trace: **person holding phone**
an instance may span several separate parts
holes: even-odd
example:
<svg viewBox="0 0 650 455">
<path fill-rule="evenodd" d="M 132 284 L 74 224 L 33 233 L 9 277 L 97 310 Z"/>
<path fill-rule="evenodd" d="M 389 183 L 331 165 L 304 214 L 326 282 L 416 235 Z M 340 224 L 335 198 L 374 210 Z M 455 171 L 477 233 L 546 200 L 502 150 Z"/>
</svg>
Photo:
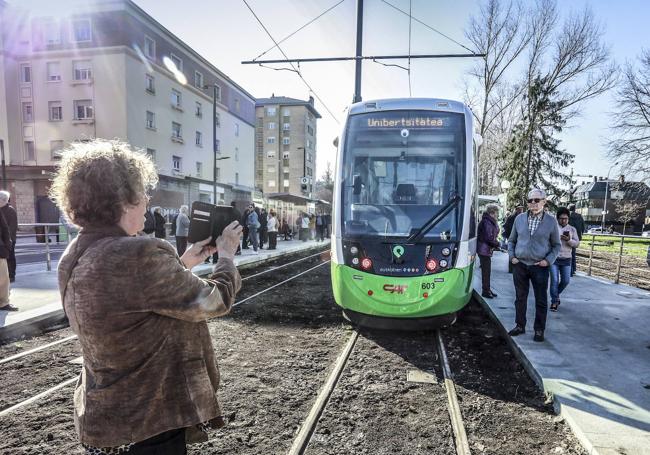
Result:
<svg viewBox="0 0 650 455">
<path fill-rule="evenodd" d="M 551 300 L 550 311 L 557 312 L 560 305 L 560 295 L 569 284 L 572 270 L 572 251 L 579 246 L 579 236 L 577 230 L 569 224 L 570 218 L 570 211 L 564 207 L 560 207 L 557 212 L 556 216 L 560 233 L 561 247 L 560 252 L 555 262 L 551 265 L 550 276 L 550 292 Z"/>
<path fill-rule="evenodd" d="M 149 191 L 156 187 L 158 178 L 154 164 L 147 155 L 122 142 L 98 139 L 88 142 L 74 144 L 64 153 L 49 193 L 69 219 L 81 228 L 79 235 L 71 242 L 59 262 L 58 279 L 63 306 L 71 327 L 79 339 L 84 361 L 74 395 L 74 420 L 79 439 L 87 454 L 127 452 L 132 455 L 158 453 L 178 455 L 187 453 L 186 442 L 207 441 L 206 429 L 225 425 L 216 394 L 219 383 L 219 372 L 206 320 L 228 314 L 241 285 L 241 278 L 233 261 L 242 231 L 237 221 L 231 222 L 217 239 L 215 247 L 209 246 L 210 238 L 194 243 L 180 258 L 171 244 L 161 239 L 136 235 L 144 226 Z M 208 279 L 201 279 L 190 270 L 217 250 L 221 255 Z"/>
</svg>

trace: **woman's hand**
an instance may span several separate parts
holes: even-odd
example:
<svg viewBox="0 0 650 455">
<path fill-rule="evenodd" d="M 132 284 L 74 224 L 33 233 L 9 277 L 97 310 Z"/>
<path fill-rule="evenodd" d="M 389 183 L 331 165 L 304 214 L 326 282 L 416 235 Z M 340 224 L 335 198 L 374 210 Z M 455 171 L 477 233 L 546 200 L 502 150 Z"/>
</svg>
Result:
<svg viewBox="0 0 650 455">
<path fill-rule="evenodd" d="M 240 240 L 243 228 L 237 221 L 234 221 L 226 227 L 217 239 L 216 243 L 219 257 L 228 258 L 232 260 L 240 244 Z"/>
<path fill-rule="evenodd" d="M 181 256 L 181 260 L 187 269 L 191 269 L 195 266 L 205 261 L 209 257 L 217 251 L 217 247 L 208 245 L 211 240 L 211 236 L 206 239 L 195 243 Z"/>
</svg>

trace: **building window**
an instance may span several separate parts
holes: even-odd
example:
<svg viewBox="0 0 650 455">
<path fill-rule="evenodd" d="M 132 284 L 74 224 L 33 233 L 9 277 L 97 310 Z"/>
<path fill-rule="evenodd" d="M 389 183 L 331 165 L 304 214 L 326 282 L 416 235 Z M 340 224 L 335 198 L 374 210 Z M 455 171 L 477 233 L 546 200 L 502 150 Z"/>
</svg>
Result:
<svg viewBox="0 0 650 455">
<path fill-rule="evenodd" d="M 220 151 L 220 141 L 219 139 L 215 139 L 215 149 L 216 151 Z"/>
<path fill-rule="evenodd" d="M 307 138 L 306 145 L 308 149 L 312 147 L 312 142 L 309 138 L 308 140 Z"/>
<path fill-rule="evenodd" d="M 275 142 L 275 137 L 267 137 L 267 143 L 270 144 L 274 144 Z"/>
<path fill-rule="evenodd" d="M 172 122 L 172 138 L 175 139 L 182 139 L 182 126 L 181 124 L 176 122 Z"/>
<path fill-rule="evenodd" d="M 146 128 L 154 130 L 155 128 L 155 113 L 151 112 L 152 111 L 147 111 L 146 114 Z"/>
<path fill-rule="evenodd" d="M 311 154 L 307 153 L 307 162 L 311 163 L 312 162 L 312 158 Z"/>
<path fill-rule="evenodd" d="M 20 77 L 21 83 L 31 83 L 32 81 L 31 69 L 31 65 L 29 64 L 21 64 L 20 67 Z"/>
<path fill-rule="evenodd" d="M 235 136 L 239 136 L 239 124 L 237 123 L 235 123 L 234 128 L 234 132 Z"/>
<path fill-rule="evenodd" d="M 308 134 L 313 136 L 314 132 L 313 128 L 309 125 L 307 127 Z"/>
<path fill-rule="evenodd" d="M 182 158 L 177 156 L 172 156 L 172 167 L 173 171 L 177 172 L 181 172 L 182 166 Z"/>
<path fill-rule="evenodd" d="M 62 115 L 62 103 L 59 101 L 52 101 L 48 103 L 49 119 L 49 121 L 59 121 L 63 120 Z"/>
<path fill-rule="evenodd" d="M 202 138 L 202 134 L 200 131 L 196 131 L 195 134 L 195 145 L 201 147 L 202 147 L 203 143 Z"/>
<path fill-rule="evenodd" d="M 195 114 L 197 117 L 202 118 L 202 105 L 201 103 L 197 101 L 195 105 Z"/>
<path fill-rule="evenodd" d="M 28 161 L 35 161 L 35 153 L 34 142 L 32 141 L 26 141 L 24 142 L 25 152 L 25 160 Z"/>
<path fill-rule="evenodd" d="M 274 151 L 267 151 L 267 158 L 274 158 L 276 156 L 276 152 Z"/>
<path fill-rule="evenodd" d="M 284 123 L 283 126 L 283 131 L 289 131 L 290 129 L 290 124 L 288 123 Z"/>
<path fill-rule="evenodd" d="M 47 65 L 47 81 L 61 81 L 60 63 L 58 62 L 48 62 Z"/>
<path fill-rule="evenodd" d="M 219 85 L 215 85 L 216 89 L 216 97 L 219 102 L 222 100 L 222 93 L 221 88 Z"/>
<path fill-rule="evenodd" d="M 144 41 L 144 52 L 145 56 L 151 59 L 155 59 L 156 53 L 156 45 L 155 40 L 147 36 L 145 36 Z"/>
<path fill-rule="evenodd" d="M 275 124 L 274 122 L 270 122 L 267 124 L 267 128 L 270 130 L 274 130 L 275 128 Z"/>
<path fill-rule="evenodd" d="M 31 102 L 23 102 L 22 105 L 23 123 L 33 123 L 34 120 L 33 115 L 33 106 Z"/>
<path fill-rule="evenodd" d="M 276 114 L 276 108 L 272 107 L 270 107 L 266 109 L 267 116 L 275 116 Z"/>
<path fill-rule="evenodd" d="M 239 173 L 235 173 L 235 184 L 239 184 Z"/>
<path fill-rule="evenodd" d="M 220 119 L 220 114 L 218 113 L 216 113 L 214 122 L 215 120 L 216 127 L 220 127 L 221 126 Z"/>
<path fill-rule="evenodd" d="M 194 84 L 196 88 L 202 89 L 204 84 L 203 81 L 203 74 L 198 71 L 195 71 L 194 76 Z"/>
<path fill-rule="evenodd" d="M 72 21 L 72 41 L 77 42 L 87 42 L 92 40 L 91 22 L 90 19 L 78 19 Z"/>
<path fill-rule="evenodd" d="M 91 62 L 87 60 L 77 61 L 73 62 L 73 79 L 77 81 L 88 80 L 92 78 Z"/>
<path fill-rule="evenodd" d="M 283 145 L 289 145 L 290 143 L 290 139 L 289 137 L 285 137 L 284 139 L 283 137 Z"/>
<path fill-rule="evenodd" d="M 283 186 L 286 188 L 290 186 L 290 183 L 288 179 L 284 179 L 283 182 Z"/>
<path fill-rule="evenodd" d="M 74 103 L 75 120 L 85 120 L 93 118 L 93 111 L 92 100 L 75 100 Z"/>
<path fill-rule="evenodd" d="M 235 111 L 238 112 L 240 111 L 240 102 L 239 98 L 236 98 L 235 101 Z"/>
<path fill-rule="evenodd" d="M 286 108 L 282 111 L 284 117 L 289 117 L 291 116 L 291 112 L 290 109 Z"/>
<path fill-rule="evenodd" d="M 267 172 L 270 173 L 274 174 L 276 171 L 276 170 L 275 166 L 267 166 Z"/>
<path fill-rule="evenodd" d="M 203 174 L 202 169 L 203 169 L 202 164 L 202 162 L 196 162 L 196 176 L 200 178 Z"/>
<path fill-rule="evenodd" d="M 174 108 L 181 109 L 182 105 L 182 95 L 180 91 L 173 89 L 172 88 L 171 95 L 171 103 Z"/>
<path fill-rule="evenodd" d="M 155 94 L 155 81 L 154 76 L 147 74 L 145 76 L 145 90 L 151 94 Z"/>
<path fill-rule="evenodd" d="M 44 40 L 47 45 L 53 45 L 61 43 L 61 37 L 60 28 L 58 22 L 52 21 L 50 22 L 46 22 L 43 27 Z"/>
<path fill-rule="evenodd" d="M 151 159 L 151 161 L 155 162 L 156 154 L 156 153 L 155 149 L 151 148 L 147 148 L 146 151 L 147 156 Z"/>
<path fill-rule="evenodd" d="M 290 155 L 290 152 L 289 151 L 285 151 L 284 153 L 283 151 L 283 159 L 289 159 Z"/>
<path fill-rule="evenodd" d="M 50 141 L 50 145 L 51 157 L 52 160 L 60 160 L 61 158 L 61 151 L 63 150 L 64 146 L 64 141 L 62 140 L 53 140 L 55 141 Z"/>
<path fill-rule="evenodd" d="M 268 187 L 273 188 L 277 185 L 276 184 L 275 180 L 271 179 L 269 180 L 268 181 Z"/>
<path fill-rule="evenodd" d="M 183 67 L 183 64 L 182 59 L 173 54 L 170 54 L 170 58 L 171 60 L 174 64 L 176 68 L 180 71 L 182 71 Z"/>
</svg>

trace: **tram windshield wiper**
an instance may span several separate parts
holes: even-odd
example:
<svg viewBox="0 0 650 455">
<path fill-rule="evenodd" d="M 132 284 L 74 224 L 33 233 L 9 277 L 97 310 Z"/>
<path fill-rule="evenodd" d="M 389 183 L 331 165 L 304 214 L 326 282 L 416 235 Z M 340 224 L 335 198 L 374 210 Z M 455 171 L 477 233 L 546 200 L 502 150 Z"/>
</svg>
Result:
<svg viewBox="0 0 650 455">
<path fill-rule="evenodd" d="M 454 209 L 457 204 L 463 199 L 457 193 L 453 198 L 448 201 L 443 207 L 426 222 L 425 222 L 421 228 L 407 239 L 407 243 L 416 243 L 422 240 L 422 238 L 446 217 L 449 212 Z"/>
</svg>

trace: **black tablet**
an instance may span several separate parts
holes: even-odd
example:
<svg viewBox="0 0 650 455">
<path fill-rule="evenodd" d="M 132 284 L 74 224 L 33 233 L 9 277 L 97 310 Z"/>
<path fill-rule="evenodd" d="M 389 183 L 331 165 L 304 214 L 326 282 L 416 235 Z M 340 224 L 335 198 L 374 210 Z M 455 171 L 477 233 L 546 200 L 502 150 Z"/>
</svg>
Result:
<svg viewBox="0 0 650 455">
<path fill-rule="evenodd" d="M 215 246 L 217 238 L 232 221 L 238 220 L 234 210 L 231 206 L 216 205 L 199 201 L 192 202 L 188 240 L 188 243 L 195 243 L 203 240 L 212 235 L 210 245 Z"/>
</svg>

